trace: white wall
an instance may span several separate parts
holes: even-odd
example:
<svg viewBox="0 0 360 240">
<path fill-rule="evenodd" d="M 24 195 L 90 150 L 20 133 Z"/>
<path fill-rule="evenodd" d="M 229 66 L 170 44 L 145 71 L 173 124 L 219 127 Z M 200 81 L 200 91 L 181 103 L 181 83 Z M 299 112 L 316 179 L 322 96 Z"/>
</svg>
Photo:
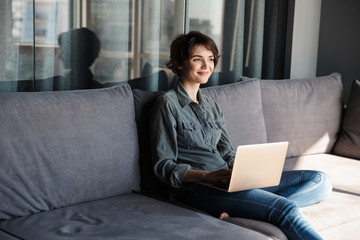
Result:
<svg viewBox="0 0 360 240">
<path fill-rule="evenodd" d="M 294 21 L 293 30 L 292 49 L 290 78 L 315 77 L 316 75 L 317 60 L 319 36 L 320 21 L 321 9 L 321 4 L 322 0 L 296 0 L 295 4 Z"/>
</svg>

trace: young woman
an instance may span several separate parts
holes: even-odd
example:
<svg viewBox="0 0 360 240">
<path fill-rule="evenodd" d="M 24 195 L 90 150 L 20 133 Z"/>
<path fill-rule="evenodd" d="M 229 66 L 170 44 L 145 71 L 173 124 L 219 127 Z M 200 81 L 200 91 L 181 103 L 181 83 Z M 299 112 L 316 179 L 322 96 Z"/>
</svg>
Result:
<svg viewBox="0 0 360 240">
<path fill-rule="evenodd" d="M 207 82 L 218 61 L 219 55 L 216 45 L 212 39 L 198 32 L 190 32 L 190 33 L 178 36 L 171 44 L 170 61 L 168 67 L 181 77 L 175 88 L 160 96 L 154 106 L 151 121 L 151 130 L 154 170 L 157 177 L 170 187 L 170 195 L 187 204 L 222 218 L 227 216 L 248 218 L 269 222 L 277 226 L 291 239 L 321 239 L 304 217 L 298 208 L 321 202 L 331 191 L 331 184 L 329 178 L 324 173 L 315 171 L 288 171 L 283 173 L 279 186 L 262 189 L 256 189 L 231 193 L 221 191 L 198 184 L 199 182 L 216 183 L 230 182 L 231 168 L 235 154 L 228 136 L 222 112 L 215 102 L 200 93 L 199 85 Z"/>
</svg>

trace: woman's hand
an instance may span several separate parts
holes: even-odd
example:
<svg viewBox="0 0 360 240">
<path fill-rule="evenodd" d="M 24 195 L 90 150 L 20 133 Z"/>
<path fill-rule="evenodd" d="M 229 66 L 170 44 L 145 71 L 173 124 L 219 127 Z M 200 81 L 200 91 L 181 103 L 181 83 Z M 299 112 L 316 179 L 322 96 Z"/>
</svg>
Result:
<svg viewBox="0 0 360 240">
<path fill-rule="evenodd" d="M 207 171 L 190 169 L 186 174 L 183 180 L 183 182 L 200 182 L 210 184 L 220 184 L 229 183 L 231 175 L 232 170 L 228 168 L 224 168 L 216 171 Z"/>
<path fill-rule="evenodd" d="M 202 181 L 202 182 L 214 184 L 220 184 L 229 183 L 230 181 L 232 171 L 228 168 L 224 168 L 226 169 L 221 169 L 216 171 L 208 172 L 205 176 L 204 181 Z"/>
</svg>

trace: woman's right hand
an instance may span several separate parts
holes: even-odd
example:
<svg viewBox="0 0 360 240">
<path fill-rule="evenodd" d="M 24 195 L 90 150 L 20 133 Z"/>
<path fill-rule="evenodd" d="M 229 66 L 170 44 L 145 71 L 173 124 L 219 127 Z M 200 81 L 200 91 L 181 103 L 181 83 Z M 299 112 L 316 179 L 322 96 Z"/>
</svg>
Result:
<svg viewBox="0 0 360 240">
<path fill-rule="evenodd" d="M 183 180 L 183 182 L 200 182 L 210 184 L 220 184 L 229 183 L 231 175 L 232 170 L 228 168 L 224 168 L 216 171 L 207 171 L 190 169 L 186 174 Z"/>
<path fill-rule="evenodd" d="M 203 182 L 207 183 L 216 184 L 220 184 L 229 183 L 230 181 L 232 170 L 228 168 L 224 168 L 226 169 L 222 169 L 215 171 L 208 172 L 205 176 L 205 178 Z"/>
</svg>

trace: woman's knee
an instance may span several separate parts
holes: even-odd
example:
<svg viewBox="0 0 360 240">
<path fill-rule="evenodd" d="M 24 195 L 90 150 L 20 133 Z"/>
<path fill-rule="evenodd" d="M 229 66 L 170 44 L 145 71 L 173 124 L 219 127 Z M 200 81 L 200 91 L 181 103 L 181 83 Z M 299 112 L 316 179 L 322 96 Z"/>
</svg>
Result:
<svg viewBox="0 0 360 240">
<path fill-rule="evenodd" d="M 323 200 L 327 197 L 329 196 L 332 191 L 332 185 L 330 177 L 325 173 L 321 171 L 305 171 L 307 174 L 307 181 L 311 181 L 315 183 L 313 187 L 310 188 L 313 189 L 310 193 L 312 196 L 312 200 L 315 201 L 311 204 L 308 205 L 311 205 L 317 203 Z"/>
<path fill-rule="evenodd" d="M 311 171 L 312 175 L 313 176 L 311 180 L 313 181 L 317 184 L 321 186 L 323 191 L 327 194 L 331 192 L 332 190 L 332 185 L 330 177 L 325 173 L 321 171 Z"/>
<path fill-rule="evenodd" d="M 323 198 L 326 198 L 332 191 L 332 183 L 330 178 L 326 173 L 319 171 L 318 172 L 318 173 L 321 177 L 321 182 L 320 182 L 322 189 L 323 194 Z"/>
</svg>

